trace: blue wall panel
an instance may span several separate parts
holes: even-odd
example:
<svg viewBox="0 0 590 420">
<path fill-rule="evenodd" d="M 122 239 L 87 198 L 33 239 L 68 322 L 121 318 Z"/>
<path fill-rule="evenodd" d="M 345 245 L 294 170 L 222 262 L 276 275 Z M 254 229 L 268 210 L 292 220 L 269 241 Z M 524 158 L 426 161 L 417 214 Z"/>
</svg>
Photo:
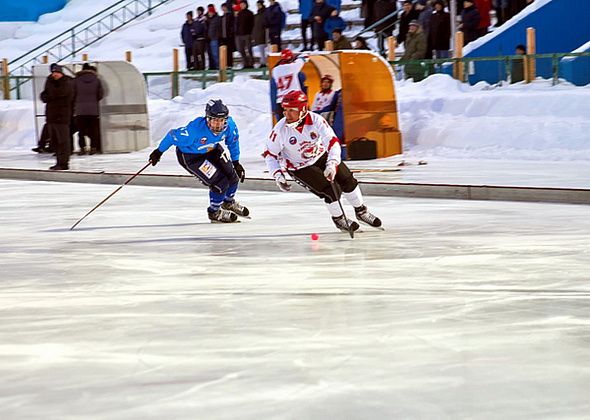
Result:
<svg viewBox="0 0 590 420">
<path fill-rule="evenodd" d="M 551 1 L 526 17 L 506 28 L 501 33 L 464 56 L 469 57 L 477 57 L 507 55 L 514 55 L 515 46 L 519 44 L 526 44 L 526 29 L 533 26 L 536 30 L 536 46 L 538 54 L 566 52 L 571 52 L 590 40 L 590 0 L 551 0 Z M 483 80 L 493 84 L 505 78 L 504 63 L 492 62 L 475 63 L 475 74 L 469 76 L 470 83 L 475 83 Z M 543 60 L 537 60 L 537 75 L 547 78 L 552 77 L 552 66 L 550 58 Z"/>
<path fill-rule="evenodd" d="M 68 0 L 0 0 L 0 21 L 6 22 L 23 21 L 35 21 L 43 14 L 57 11 L 62 9 Z"/>
</svg>

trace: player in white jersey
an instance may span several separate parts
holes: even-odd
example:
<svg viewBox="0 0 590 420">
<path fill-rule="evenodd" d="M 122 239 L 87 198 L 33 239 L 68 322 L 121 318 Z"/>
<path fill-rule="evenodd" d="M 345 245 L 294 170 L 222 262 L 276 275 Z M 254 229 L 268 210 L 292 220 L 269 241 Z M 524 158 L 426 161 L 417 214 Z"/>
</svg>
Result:
<svg viewBox="0 0 590 420">
<path fill-rule="evenodd" d="M 282 191 L 290 191 L 290 186 L 285 177 L 283 170 L 284 168 L 294 180 L 325 201 L 336 227 L 343 231 L 359 229 L 358 223 L 346 219 L 338 202 L 341 195 L 354 207 L 357 219 L 362 222 L 374 227 L 381 227 L 381 220 L 369 212 L 364 204 L 362 194 L 358 183 L 345 163 L 341 162 L 341 152 L 339 142 L 334 132 L 325 119 L 316 113 L 308 112 L 308 98 L 302 91 L 292 91 L 283 96 L 282 105 L 285 115 L 275 126 L 266 142 L 263 156 L 269 171 Z"/>
<path fill-rule="evenodd" d="M 313 102 L 311 110 L 314 112 L 321 113 L 332 111 L 334 109 L 330 109 L 336 92 L 331 88 L 334 82 L 334 78 L 331 75 L 327 74 L 320 79 L 321 85 L 321 89 L 316 95 Z"/>
<path fill-rule="evenodd" d="M 281 52 L 281 58 L 277 65 L 272 70 L 272 77 L 270 81 L 272 108 L 278 122 L 283 116 L 281 104 L 284 95 L 288 92 L 294 90 L 307 92 L 307 88 L 305 84 L 306 77 L 302 70 L 303 66 L 308 60 L 308 56 L 301 55 L 296 58 L 291 50 L 284 48 Z"/>
</svg>

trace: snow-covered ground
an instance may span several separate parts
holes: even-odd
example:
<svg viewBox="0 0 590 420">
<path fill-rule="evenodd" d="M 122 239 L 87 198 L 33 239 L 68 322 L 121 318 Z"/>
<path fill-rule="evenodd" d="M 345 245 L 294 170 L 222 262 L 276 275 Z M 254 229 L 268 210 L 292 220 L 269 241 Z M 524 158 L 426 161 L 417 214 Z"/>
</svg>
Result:
<svg viewBox="0 0 590 420">
<path fill-rule="evenodd" d="M 549 81 L 539 79 L 534 83 L 495 87 L 482 83 L 472 86 L 460 83 L 446 75 L 434 75 L 419 83 L 396 81 L 400 123 L 404 145 L 404 156 L 350 164 L 359 167 L 390 167 L 403 159 L 414 161 L 424 159 L 430 163 L 425 167 L 406 169 L 400 174 L 389 175 L 386 179 L 407 182 L 541 186 L 587 188 L 590 174 L 590 87 L 577 87 L 564 83 L 553 87 Z M 149 108 L 153 148 L 169 128 L 181 126 L 202 113 L 208 98 L 223 98 L 240 130 L 242 154 L 249 176 L 264 176 L 264 164 L 260 156 L 263 143 L 271 128 L 268 82 L 239 77 L 232 83 L 219 83 L 205 90 L 194 89 L 173 100 L 149 100 Z M 53 159 L 48 156 L 37 156 L 29 150 L 35 146 L 32 101 L 0 101 L 0 150 L 6 151 L 0 160 L 4 167 L 46 168 Z M 72 169 L 131 171 L 148 158 L 149 149 L 130 154 L 72 158 Z M 154 172 L 183 173 L 170 152 Z M 384 179 L 384 175 L 371 174 L 371 179 Z"/>
</svg>

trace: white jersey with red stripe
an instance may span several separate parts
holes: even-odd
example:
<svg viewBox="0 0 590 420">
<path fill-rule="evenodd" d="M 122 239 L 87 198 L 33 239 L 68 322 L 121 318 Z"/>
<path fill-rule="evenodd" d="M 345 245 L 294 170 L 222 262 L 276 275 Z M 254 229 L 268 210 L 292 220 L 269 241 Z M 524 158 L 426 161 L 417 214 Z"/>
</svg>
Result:
<svg viewBox="0 0 590 420">
<path fill-rule="evenodd" d="M 299 79 L 299 74 L 308 58 L 299 56 L 295 61 L 278 65 L 272 69 L 272 76 L 276 85 L 277 92 L 276 93 L 276 103 L 281 103 L 283 96 L 290 91 L 295 90 L 304 91 Z"/>
<path fill-rule="evenodd" d="M 303 123 L 296 127 L 289 127 L 286 123 L 286 119 L 282 118 L 275 126 L 266 142 L 265 149 L 263 154 L 270 174 L 274 177 L 284 168 L 288 170 L 295 170 L 310 166 L 316 162 L 327 150 L 329 160 L 335 161 L 337 165 L 341 163 L 341 150 L 339 142 L 334 132 L 325 119 L 320 115 L 308 111 Z"/>
<path fill-rule="evenodd" d="M 316 94 L 311 110 L 315 112 L 321 111 L 323 109 L 327 106 L 331 104 L 333 98 L 336 91 L 330 89 L 326 91 L 321 91 Z"/>
</svg>

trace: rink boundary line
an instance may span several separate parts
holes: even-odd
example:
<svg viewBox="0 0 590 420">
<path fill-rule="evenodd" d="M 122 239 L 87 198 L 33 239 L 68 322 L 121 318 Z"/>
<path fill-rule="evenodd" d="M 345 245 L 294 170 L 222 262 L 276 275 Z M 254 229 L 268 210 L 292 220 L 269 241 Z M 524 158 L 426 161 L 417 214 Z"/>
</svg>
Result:
<svg viewBox="0 0 590 420">
<path fill-rule="evenodd" d="M 543 187 L 524 187 L 481 185 L 465 185 L 360 181 L 364 195 L 421 198 L 458 199 L 469 200 L 538 202 L 573 204 L 590 204 L 590 189 Z M 54 171 L 34 169 L 6 168 L 0 168 L 0 178 L 16 180 L 122 185 L 133 174 L 129 173 L 89 171 Z M 160 187 L 205 188 L 200 182 L 196 182 L 193 176 L 186 175 L 164 174 L 141 174 L 128 185 Z M 244 183 L 239 186 L 243 190 L 278 192 L 274 180 L 265 178 L 247 178 Z M 292 182 L 293 191 L 305 191 L 298 185 Z"/>
</svg>

